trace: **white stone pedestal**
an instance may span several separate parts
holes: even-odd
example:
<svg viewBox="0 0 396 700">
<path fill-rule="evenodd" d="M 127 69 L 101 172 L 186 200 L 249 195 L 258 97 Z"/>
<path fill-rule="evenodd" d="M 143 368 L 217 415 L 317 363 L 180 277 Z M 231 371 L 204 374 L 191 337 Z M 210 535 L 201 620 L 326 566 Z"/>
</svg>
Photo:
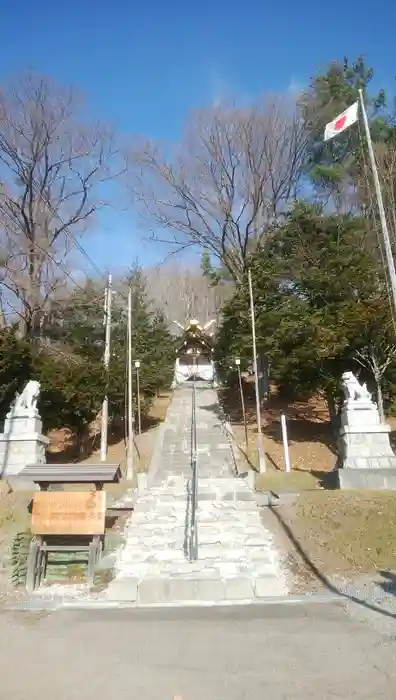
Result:
<svg viewBox="0 0 396 700">
<path fill-rule="evenodd" d="M 377 406 L 368 398 L 357 400 L 347 400 L 342 408 L 341 417 L 341 427 L 339 445 L 340 454 L 338 475 L 340 488 L 396 489 L 396 457 L 391 446 L 389 436 L 391 429 L 389 425 L 380 423 Z"/>
<path fill-rule="evenodd" d="M 0 471 L 1 477 L 5 478 L 17 476 L 26 465 L 30 464 L 44 464 L 46 461 L 46 451 L 49 443 L 49 439 L 42 435 L 42 422 L 37 410 L 30 410 L 14 412 L 12 408 L 7 415 L 4 426 L 4 432 L 0 434 Z"/>
<path fill-rule="evenodd" d="M 382 425 L 368 427 L 364 433 L 355 426 L 345 426 L 340 433 L 340 442 L 342 462 L 342 468 L 367 468 L 371 469 L 376 468 L 396 468 L 396 457 L 390 445 L 389 434 L 391 430 L 389 425 L 384 424 Z"/>
</svg>

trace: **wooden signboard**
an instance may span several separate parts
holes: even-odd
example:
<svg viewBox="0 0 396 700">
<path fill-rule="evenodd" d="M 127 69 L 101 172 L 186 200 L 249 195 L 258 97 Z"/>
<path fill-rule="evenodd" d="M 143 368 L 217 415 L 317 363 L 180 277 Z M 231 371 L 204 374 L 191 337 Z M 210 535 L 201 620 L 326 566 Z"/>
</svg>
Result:
<svg viewBox="0 0 396 700">
<path fill-rule="evenodd" d="M 85 492 L 52 492 L 48 491 L 36 493 L 33 500 L 31 530 L 33 534 L 42 535 L 103 535 L 105 530 L 106 496 L 105 491 Z"/>
</svg>

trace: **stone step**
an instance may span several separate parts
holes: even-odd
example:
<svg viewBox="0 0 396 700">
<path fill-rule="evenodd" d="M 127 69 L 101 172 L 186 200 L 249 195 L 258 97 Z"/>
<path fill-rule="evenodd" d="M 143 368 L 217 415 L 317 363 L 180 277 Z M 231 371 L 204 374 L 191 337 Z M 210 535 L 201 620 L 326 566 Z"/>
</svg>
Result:
<svg viewBox="0 0 396 700">
<path fill-rule="evenodd" d="M 260 525 L 259 517 L 255 514 L 244 514 L 236 519 L 235 513 L 229 513 L 222 511 L 209 511 L 201 512 L 197 511 L 197 518 L 198 528 L 206 532 L 210 527 L 214 527 L 218 530 L 233 532 L 243 532 L 252 536 L 260 536 L 265 532 Z M 158 507 L 157 510 L 153 509 L 142 512 L 134 512 L 131 519 L 126 528 L 125 532 L 130 532 L 136 528 L 141 528 L 149 530 L 156 526 L 159 530 L 184 525 L 185 521 L 186 509 L 171 509 Z M 271 533 L 267 533 L 266 537 L 272 539 Z"/>
<path fill-rule="evenodd" d="M 250 575 L 269 573 L 278 570 L 278 559 L 269 551 L 265 553 L 261 552 L 261 557 L 252 558 L 249 551 L 243 550 L 228 549 L 219 547 L 199 548 L 199 560 L 190 563 L 186 558 L 183 545 L 178 547 L 169 546 L 165 549 L 145 549 L 133 546 L 124 549 L 119 557 L 117 566 L 120 571 L 124 566 L 137 567 L 141 564 L 146 564 L 158 571 L 167 563 L 167 570 L 174 570 L 177 574 L 181 571 L 185 573 L 210 566 L 220 570 L 232 570 L 236 567 L 237 571 L 249 571 Z"/>
<path fill-rule="evenodd" d="M 198 506 L 197 513 L 198 561 L 189 562 L 185 556 L 186 518 L 189 503 L 188 494 L 191 487 L 191 389 L 187 388 L 175 391 L 163 431 L 161 454 L 152 472 L 153 478 L 148 489 L 139 495 L 125 531 L 125 545 L 118 553 L 115 564 L 116 577 L 109 586 L 107 595 L 115 600 L 132 601 L 138 605 L 199 604 L 211 604 L 258 600 L 264 596 L 283 595 L 286 591 L 283 573 L 272 535 L 263 526 L 253 493 L 244 481 L 235 478 L 233 454 L 221 422 L 214 409 L 217 394 L 208 388 L 197 390 L 198 454 Z"/>
<path fill-rule="evenodd" d="M 146 555 L 146 559 L 141 561 L 130 561 L 124 556 L 117 571 L 125 575 L 133 576 L 139 579 L 162 576 L 166 575 L 171 576 L 184 576 L 188 578 L 192 577 L 198 572 L 215 577 L 227 579 L 239 575 L 243 575 L 248 576 L 253 579 L 261 577 L 277 577 L 279 569 L 275 563 L 271 564 L 267 561 L 253 567 L 248 560 L 238 560 L 222 561 L 216 558 L 191 562 L 183 558 L 177 561 L 172 561 L 166 560 L 153 562 L 151 557 Z"/>
<path fill-rule="evenodd" d="M 156 577 L 139 580 L 132 576 L 123 576 L 115 579 L 107 590 L 107 599 L 111 600 L 135 602 L 140 605 L 193 604 L 222 603 L 237 601 L 252 602 L 261 598 L 285 595 L 284 582 L 275 577 L 260 577 L 252 580 L 249 576 L 236 576 L 224 579 L 199 575 L 188 578 L 184 576 L 176 577 Z"/>
</svg>

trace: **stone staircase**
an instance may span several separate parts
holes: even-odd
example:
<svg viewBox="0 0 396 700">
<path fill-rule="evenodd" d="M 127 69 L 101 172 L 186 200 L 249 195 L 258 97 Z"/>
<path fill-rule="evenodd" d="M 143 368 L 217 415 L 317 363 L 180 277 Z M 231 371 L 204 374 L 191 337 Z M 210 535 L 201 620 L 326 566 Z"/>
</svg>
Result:
<svg viewBox="0 0 396 700">
<path fill-rule="evenodd" d="M 134 602 L 138 605 L 197 604 L 249 602 L 272 596 L 283 596 L 287 592 L 285 579 L 271 533 L 263 527 L 253 493 L 244 480 L 233 475 L 235 468 L 232 449 L 219 417 L 216 392 L 203 383 L 197 385 L 196 404 L 199 479 L 197 521 L 198 525 L 198 561 L 189 562 L 186 556 L 187 512 L 187 490 L 190 477 L 191 419 L 192 390 L 190 384 L 176 389 L 166 418 L 161 451 L 157 454 L 151 467 L 151 485 L 138 499 L 127 528 L 125 544 L 117 557 L 115 578 L 105 592 L 106 599 Z"/>
</svg>

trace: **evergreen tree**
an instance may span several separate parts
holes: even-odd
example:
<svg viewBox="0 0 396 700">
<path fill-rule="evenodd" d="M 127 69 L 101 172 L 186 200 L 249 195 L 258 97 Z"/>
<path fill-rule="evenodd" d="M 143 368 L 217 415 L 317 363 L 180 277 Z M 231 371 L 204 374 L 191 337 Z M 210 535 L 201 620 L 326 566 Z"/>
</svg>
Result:
<svg viewBox="0 0 396 700">
<path fill-rule="evenodd" d="M 5 416 L 11 404 L 15 397 L 16 391 L 21 392 L 25 383 L 31 378 L 32 368 L 32 355 L 30 345 L 25 341 L 18 338 L 14 329 L 2 329 L 0 332 L 0 423 L 4 420 Z"/>
<path fill-rule="evenodd" d="M 357 354 L 371 346 L 380 333 L 381 340 L 391 337 L 392 326 L 386 289 L 377 258 L 373 253 L 370 236 L 367 236 L 367 221 L 348 216 L 326 216 L 317 208 L 297 205 L 284 224 L 273 231 L 267 240 L 265 248 L 250 259 L 255 301 L 257 344 L 258 351 L 270 357 L 273 378 L 281 389 L 300 394 L 321 391 L 326 395 L 331 413 L 334 417 L 339 381 L 343 370 L 358 369 Z M 246 364 L 251 361 L 251 334 L 248 291 L 246 282 L 237 291 L 224 313 L 224 320 L 217 338 L 216 356 L 226 355 L 230 366 L 232 358 L 239 354 Z"/>
<path fill-rule="evenodd" d="M 44 328 L 44 335 L 50 344 L 60 344 L 64 350 L 69 349 L 70 352 L 87 358 L 98 359 L 103 356 L 104 348 L 104 284 L 98 284 L 93 280 L 88 280 L 84 288 L 78 288 L 72 291 L 70 296 L 56 302 L 53 306 L 52 312 Z"/>
<path fill-rule="evenodd" d="M 336 138 L 327 142 L 323 140 L 325 125 L 359 99 L 359 89 L 362 89 L 369 118 L 372 138 L 375 143 L 387 141 L 391 128 L 391 118 L 386 109 L 386 94 L 382 89 L 374 96 L 370 94 L 369 89 L 374 73 L 373 69 L 366 65 L 364 58 L 360 56 L 356 61 L 350 62 L 347 57 L 342 61 L 333 61 L 325 72 L 313 77 L 308 90 L 301 96 L 300 105 L 310 133 L 307 148 L 307 165 L 308 171 L 318 191 L 340 193 L 347 187 L 361 189 L 360 195 L 365 199 L 365 167 L 363 158 L 362 143 L 365 147 L 365 134 L 356 127 L 347 130 Z"/>
<path fill-rule="evenodd" d="M 103 365 L 100 361 L 88 361 L 82 358 L 71 360 L 57 357 L 44 351 L 36 357 L 34 365 L 34 375 L 41 383 L 40 409 L 45 429 L 60 428 L 67 427 L 75 434 L 82 447 L 90 424 L 96 417 L 101 407 L 105 390 L 105 375 Z"/>
<path fill-rule="evenodd" d="M 147 293 L 147 286 L 141 269 L 137 264 L 131 271 L 128 277 L 128 282 L 132 291 L 132 350 L 133 358 L 141 361 L 140 376 L 142 394 L 148 399 L 156 395 L 161 387 L 169 387 L 172 380 L 175 360 L 175 342 L 170 332 L 164 317 L 160 311 L 150 310 L 151 302 Z"/>
<path fill-rule="evenodd" d="M 173 378 L 175 361 L 176 343 L 175 338 L 170 334 L 168 325 L 162 312 L 156 311 L 151 317 L 150 349 L 148 356 L 147 370 L 143 369 L 143 375 L 145 380 L 146 392 L 150 395 L 157 395 L 161 388 L 170 386 Z"/>
<path fill-rule="evenodd" d="M 204 276 L 208 278 L 213 286 L 221 283 L 234 281 L 230 271 L 223 265 L 213 266 L 211 258 L 209 252 L 206 250 L 204 250 L 201 260 L 201 268 Z"/>
</svg>

